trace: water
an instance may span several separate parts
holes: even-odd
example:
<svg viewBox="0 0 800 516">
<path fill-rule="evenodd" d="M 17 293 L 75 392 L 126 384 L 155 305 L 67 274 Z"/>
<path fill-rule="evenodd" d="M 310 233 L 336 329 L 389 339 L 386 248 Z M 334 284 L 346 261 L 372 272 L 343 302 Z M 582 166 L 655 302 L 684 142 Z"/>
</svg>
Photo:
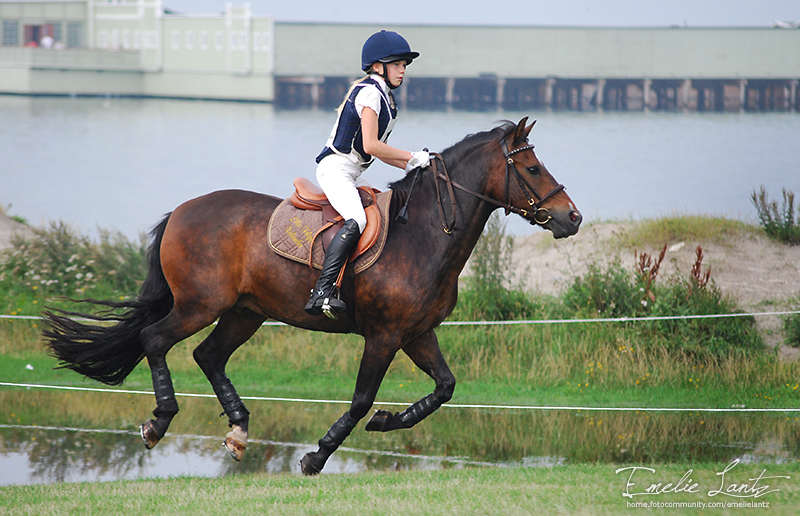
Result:
<svg viewBox="0 0 800 516">
<path fill-rule="evenodd" d="M 599 463 L 608 465 L 654 463 L 727 463 L 737 458 L 744 462 L 782 464 L 798 460 L 800 453 L 796 438 L 800 423 L 796 414 L 619 412 L 568 410 L 541 411 L 464 409 L 445 406 L 412 430 L 377 434 L 363 431 L 363 421 L 325 466 L 324 473 L 483 467 L 557 467 L 564 464 Z M 13 389 L 0 389 L 0 485 L 169 477 L 181 475 L 214 477 L 257 472 L 300 474 L 299 461 L 306 452 L 316 450 L 316 442 L 343 411 L 343 406 L 250 400 L 250 440 L 243 462 L 234 462 L 220 445 L 228 428 L 215 399 L 180 398 L 181 410 L 174 420 L 166 437 L 152 450 L 144 449 L 137 426 L 147 418 L 154 402 L 152 396 L 90 392 L 84 393 Z"/>
<path fill-rule="evenodd" d="M 287 197 L 295 176 L 314 178 L 314 158 L 324 144 L 335 115 L 328 111 L 280 111 L 268 104 L 259 104 L 101 98 L 39 98 L 0 96 L 0 205 L 35 225 L 63 219 L 83 233 L 96 234 L 97 228 L 117 230 L 134 239 L 185 200 L 219 189 L 242 188 Z M 485 113 L 404 111 L 390 142 L 399 148 L 442 150 L 471 133 L 493 128 L 499 119 L 539 118 L 531 137 L 539 157 L 565 186 L 587 220 L 642 218 L 680 213 L 720 215 L 753 221 L 756 213 L 749 200 L 750 192 L 765 184 L 772 199 L 779 199 L 782 187 L 800 193 L 800 115 L 781 113 L 738 114 L 722 113 Z M 379 162 L 367 172 L 369 180 L 380 189 L 403 173 Z M 510 217 L 509 232 L 528 236 L 533 229 L 516 217 Z"/>
</svg>

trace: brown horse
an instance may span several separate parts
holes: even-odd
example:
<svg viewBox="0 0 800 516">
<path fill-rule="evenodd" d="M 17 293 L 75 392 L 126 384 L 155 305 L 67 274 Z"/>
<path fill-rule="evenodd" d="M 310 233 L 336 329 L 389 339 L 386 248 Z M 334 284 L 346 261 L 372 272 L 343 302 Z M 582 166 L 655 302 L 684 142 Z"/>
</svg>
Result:
<svg viewBox="0 0 800 516">
<path fill-rule="evenodd" d="M 357 275 L 346 275 L 340 292 L 349 311 L 337 320 L 306 315 L 303 308 L 318 271 L 276 255 L 268 246 L 267 231 L 270 216 L 282 200 L 271 196 L 236 190 L 214 192 L 182 204 L 154 228 L 148 254 L 149 273 L 135 302 L 85 301 L 114 309 L 95 315 L 47 311 L 45 339 L 61 366 L 110 385 L 119 385 L 145 356 L 151 369 L 157 408 L 140 429 L 146 446 L 152 449 L 165 434 L 178 408 L 165 354 L 178 342 L 219 321 L 208 337 L 194 351 L 194 358 L 210 382 L 233 428 L 224 442 L 233 457 L 240 460 L 246 446 L 249 413 L 224 371 L 231 354 L 254 334 L 267 318 L 310 330 L 363 335 L 365 344 L 351 406 L 319 441 L 319 450 L 307 453 L 300 463 L 304 474 L 319 474 L 329 457 L 370 410 L 386 370 L 400 349 L 435 382 L 435 390 L 400 413 L 378 410 L 366 425 L 366 431 L 386 431 L 412 427 L 453 397 L 455 380 L 441 353 L 434 330 L 451 313 L 457 301 L 458 278 L 493 211 L 500 206 L 550 230 L 557 239 L 576 234 L 583 219 L 568 196 L 539 161 L 527 139 L 532 127 L 524 117 L 518 124 L 508 122 L 489 131 L 471 135 L 434 157 L 433 165 L 390 185 L 394 193 L 389 213 L 392 220 L 382 256 L 372 267 Z M 398 224 L 394 219 L 405 203 L 409 212 L 407 224 Z M 79 315 L 112 324 L 84 324 L 69 317 Z"/>
</svg>

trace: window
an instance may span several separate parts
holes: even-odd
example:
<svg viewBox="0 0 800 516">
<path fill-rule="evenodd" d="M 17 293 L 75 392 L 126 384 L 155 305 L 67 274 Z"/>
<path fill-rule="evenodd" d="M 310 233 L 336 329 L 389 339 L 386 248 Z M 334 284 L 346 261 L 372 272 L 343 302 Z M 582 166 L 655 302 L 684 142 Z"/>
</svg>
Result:
<svg viewBox="0 0 800 516">
<path fill-rule="evenodd" d="M 243 31 L 238 33 L 238 48 L 241 50 L 246 50 L 247 48 L 247 33 Z"/>
<path fill-rule="evenodd" d="M 100 48 L 107 48 L 109 43 L 109 39 L 108 30 L 104 29 L 99 32 L 98 37 L 98 42 L 97 46 Z"/>
<path fill-rule="evenodd" d="M 209 32 L 207 31 L 202 31 L 200 35 L 200 46 L 202 50 L 207 50 L 209 47 L 210 43 Z"/>
<path fill-rule="evenodd" d="M 142 44 L 142 38 L 141 31 L 136 29 L 133 33 L 133 48 L 137 50 L 141 48 Z"/>
<path fill-rule="evenodd" d="M 67 39 L 66 46 L 69 48 L 76 48 L 83 47 L 83 23 L 72 22 L 67 24 Z"/>
<path fill-rule="evenodd" d="M 131 47 L 131 34 L 130 30 L 126 29 L 122 31 L 122 45 L 123 49 L 130 49 Z"/>
<path fill-rule="evenodd" d="M 154 30 L 149 30 L 144 32 L 145 38 L 145 48 L 152 49 L 158 49 L 159 45 L 159 32 Z"/>
<path fill-rule="evenodd" d="M 253 51 L 257 52 L 260 51 L 261 43 L 261 34 L 258 32 L 254 32 L 253 35 Z"/>
<path fill-rule="evenodd" d="M 50 34 L 53 38 L 55 42 L 63 42 L 62 25 L 60 22 L 48 22 L 47 26 L 48 25 L 51 27 L 52 33 Z"/>
<path fill-rule="evenodd" d="M 230 45 L 229 45 L 231 50 L 235 50 L 238 46 L 238 37 L 236 32 L 231 32 L 229 36 L 230 41 Z"/>
<path fill-rule="evenodd" d="M 215 34 L 215 47 L 217 50 L 221 50 L 224 48 L 223 37 L 223 32 L 218 30 Z"/>
<path fill-rule="evenodd" d="M 270 50 L 270 33 L 268 32 L 264 32 L 262 36 L 262 51 L 267 52 L 271 51 Z"/>
<path fill-rule="evenodd" d="M 171 45 L 174 50 L 180 49 L 180 31 L 176 30 L 172 32 L 172 45 Z"/>
<path fill-rule="evenodd" d="M 188 31 L 186 32 L 185 41 L 185 45 L 187 50 L 191 50 L 194 48 L 195 42 L 195 38 L 194 31 Z"/>
<path fill-rule="evenodd" d="M 13 21 L 3 20 L 3 37 L 2 44 L 5 46 L 15 46 L 19 45 L 19 25 L 17 21 Z"/>
</svg>

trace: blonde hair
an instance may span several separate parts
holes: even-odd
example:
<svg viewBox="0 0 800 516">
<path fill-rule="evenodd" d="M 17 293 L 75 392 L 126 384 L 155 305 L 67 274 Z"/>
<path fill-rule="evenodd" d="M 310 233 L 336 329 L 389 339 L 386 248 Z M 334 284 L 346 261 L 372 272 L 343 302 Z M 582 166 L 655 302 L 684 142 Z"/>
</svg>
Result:
<svg viewBox="0 0 800 516">
<path fill-rule="evenodd" d="M 344 96 L 344 98 L 341 104 L 336 110 L 337 114 L 341 114 L 341 113 L 349 98 L 352 93 L 357 86 L 359 84 L 364 81 L 370 77 L 370 74 L 364 77 L 352 82 L 347 92 Z"/>
</svg>

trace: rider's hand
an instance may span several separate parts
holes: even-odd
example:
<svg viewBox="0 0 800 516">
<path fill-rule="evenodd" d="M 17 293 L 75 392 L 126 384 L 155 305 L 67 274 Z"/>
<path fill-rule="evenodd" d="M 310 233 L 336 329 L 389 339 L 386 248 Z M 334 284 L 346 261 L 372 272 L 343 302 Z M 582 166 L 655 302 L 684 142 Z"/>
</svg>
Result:
<svg viewBox="0 0 800 516">
<path fill-rule="evenodd" d="M 424 168 L 429 166 L 430 162 L 430 157 L 428 151 L 419 151 L 410 153 L 412 154 L 411 160 L 409 159 L 405 168 L 405 172 L 409 172 L 416 168 L 420 167 Z"/>
</svg>

